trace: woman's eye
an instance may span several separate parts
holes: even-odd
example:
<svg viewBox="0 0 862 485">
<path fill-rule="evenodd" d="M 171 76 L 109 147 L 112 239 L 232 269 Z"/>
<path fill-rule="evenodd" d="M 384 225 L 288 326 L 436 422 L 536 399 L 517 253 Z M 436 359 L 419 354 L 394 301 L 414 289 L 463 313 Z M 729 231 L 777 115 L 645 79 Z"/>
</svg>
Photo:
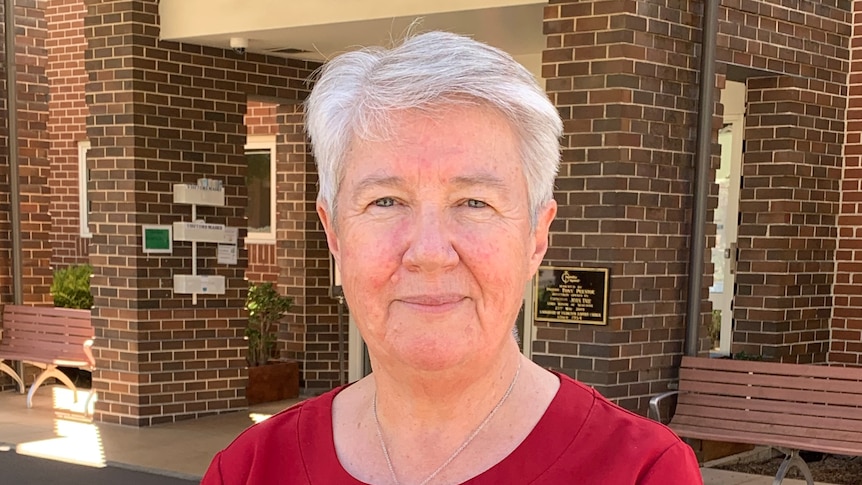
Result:
<svg viewBox="0 0 862 485">
<path fill-rule="evenodd" d="M 373 205 L 379 207 L 390 207 L 394 206 L 395 202 L 394 198 L 388 197 L 382 197 L 384 198 L 376 199 L 373 203 Z"/>
<path fill-rule="evenodd" d="M 467 206 L 471 208 L 484 208 L 488 206 L 485 202 L 475 199 L 468 199 L 467 202 Z"/>
</svg>

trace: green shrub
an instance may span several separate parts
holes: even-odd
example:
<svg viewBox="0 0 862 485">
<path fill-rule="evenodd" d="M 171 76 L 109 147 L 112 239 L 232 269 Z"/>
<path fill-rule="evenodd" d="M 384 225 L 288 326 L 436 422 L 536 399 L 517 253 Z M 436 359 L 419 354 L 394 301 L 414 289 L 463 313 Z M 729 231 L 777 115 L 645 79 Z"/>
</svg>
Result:
<svg viewBox="0 0 862 485">
<path fill-rule="evenodd" d="M 721 310 L 713 310 L 712 312 L 710 325 L 709 330 L 709 335 L 713 348 L 719 348 L 720 344 L 720 340 L 721 324 L 722 319 Z"/>
<path fill-rule="evenodd" d="M 753 354 L 749 354 L 744 351 L 741 351 L 733 355 L 733 359 L 735 360 L 764 361 L 764 357 L 761 355 Z"/>
<path fill-rule="evenodd" d="M 266 364 L 268 360 L 272 358 L 276 340 L 276 324 L 291 308 L 293 301 L 291 297 L 281 295 L 275 288 L 271 282 L 259 284 L 250 284 L 246 303 L 246 307 L 249 316 L 248 325 L 245 330 L 248 346 L 247 362 L 251 366 L 257 366 Z"/>
<path fill-rule="evenodd" d="M 54 272 L 52 285 L 50 290 L 53 297 L 55 307 L 59 307 L 81 309 L 90 309 L 93 305 L 93 299 L 90 288 L 90 279 L 93 269 L 88 263 L 83 265 L 72 265 Z"/>
</svg>

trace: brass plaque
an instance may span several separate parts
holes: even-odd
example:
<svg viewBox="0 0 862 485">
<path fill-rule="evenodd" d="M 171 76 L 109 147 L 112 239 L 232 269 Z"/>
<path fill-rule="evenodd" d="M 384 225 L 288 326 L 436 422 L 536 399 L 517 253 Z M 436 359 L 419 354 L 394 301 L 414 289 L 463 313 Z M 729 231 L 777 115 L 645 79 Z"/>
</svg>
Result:
<svg viewBox="0 0 862 485">
<path fill-rule="evenodd" d="M 556 267 L 546 266 L 539 268 L 536 280 L 535 303 L 535 320 L 554 322 L 603 325 L 607 325 L 609 268 Z"/>
</svg>

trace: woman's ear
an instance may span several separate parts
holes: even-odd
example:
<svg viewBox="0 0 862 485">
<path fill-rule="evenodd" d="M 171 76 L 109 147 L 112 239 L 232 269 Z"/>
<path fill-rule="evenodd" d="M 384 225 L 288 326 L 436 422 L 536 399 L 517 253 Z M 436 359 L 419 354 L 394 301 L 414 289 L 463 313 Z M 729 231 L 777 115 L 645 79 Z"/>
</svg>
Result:
<svg viewBox="0 0 862 485">
<path fill-rule="evenodd" d="M 324 229 L 329 249 L 337 263 L 340 258 L 339 244 L 334 225 L 334 220 L 333 216 L 325 206 L 319 200 L 316 204 L 316 209 Z"/>
<path fill-rule="evenodd" d="M 534 274 L 544 258 L 549 246 L 549 234 L 550 226 L 557 212 L 557 205 L 556 201 L 552 199 L 542 207 L 537 215 L 537 221 L 535 230 L 533 235 L 534 249 L 530 261 L 530 275 Z"/>
</svg>

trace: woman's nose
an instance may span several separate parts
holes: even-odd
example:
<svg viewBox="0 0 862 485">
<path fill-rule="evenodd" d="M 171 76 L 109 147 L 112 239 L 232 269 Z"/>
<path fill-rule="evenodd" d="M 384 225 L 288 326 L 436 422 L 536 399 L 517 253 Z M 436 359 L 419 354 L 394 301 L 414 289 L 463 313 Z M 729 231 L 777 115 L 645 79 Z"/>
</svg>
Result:
<svg viewBox="0 0 862 485">
<path fill-rule="evenodd" d="M 431 272 L 449 268 L 457 265 L 459 258 L 451 237 L 452 233 L 448 229 L 444 214 L 440 210 L 425 210 L 417 214 L 413 221 L 409 245 L 403 257 L 403 262 L 410 270 Z"/>
</svg>

